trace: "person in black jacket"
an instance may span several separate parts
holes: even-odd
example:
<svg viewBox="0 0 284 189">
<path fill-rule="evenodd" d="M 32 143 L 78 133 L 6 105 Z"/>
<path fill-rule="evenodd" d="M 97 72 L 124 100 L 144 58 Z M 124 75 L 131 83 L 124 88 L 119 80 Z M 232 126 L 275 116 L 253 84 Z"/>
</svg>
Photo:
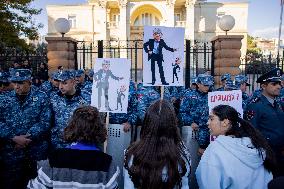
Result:
<svg viewBox="0 0 284 189">
<path fill-rule="evenodd" d="M 151 84 L 154 85 L 156 80 L 155 73 L 155 62 L 157 62 L 159 69 L 160 76 L 162 84 L 163 85 L 168 85 L 170 84 L 166 82 L 164 75 L 163 67 L 162 62 L 164 62 L 162 51 L 163 47 L 164 48 L 169 51 L 173 52 L 177 50 L 175 49 L 167 46 L 167 45 L 163 39 L 161 39 L 162 35 L 163 35 L 161 30 L 159 28 L 155 28 L 153 31 L 153 39 L 148 39 L 150 40 L 145 43 L 144 43 L 143 47 L 146 53 L 148 53 L 148 61 L 151 60 L 151 64 L 152 80 Z"/>
</svg>

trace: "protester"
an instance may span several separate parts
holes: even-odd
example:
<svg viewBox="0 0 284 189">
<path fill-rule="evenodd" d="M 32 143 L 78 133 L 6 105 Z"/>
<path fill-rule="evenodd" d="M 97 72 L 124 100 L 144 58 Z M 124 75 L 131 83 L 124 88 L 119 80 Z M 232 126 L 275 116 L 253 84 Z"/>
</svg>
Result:
<svg viewBox="0 0 284 189">
<path fill-rule="evenodd" d="M 215 189 L 219 188 L 234 189 L 248 188 L 253 189 L 266 189 L 269 181 L 272 180 L 272 171 L 274 164 L 274 158 L 273 153 L 267 142 L 258 131 L 251 126 L 248 122 L 239 117 L 239 113 L 233 108 L 227 105 L 219 105 L 214 107 L 210 114 L 208 122 L 211 136 L 217 136 L 217 139 L 208 146 L 203 155 L 197 169 L 196 174 L 198 184 L 200 189 Z"/>
<path fill-rule="evenodd" d="M 188 154 L 179 134 L 177 127 L 177 119 L 172 105 L 168 102 L 164 100 L 158 100 L 152 105 L 147 110 L 141 131 L 140 137 L 141 137 L 140 141 L 133 143 L 126 151 L 124 164 L 125 168 L 124 181 L 124 188 L 127 189 L 141 188 L 154 189 L 160 188 L 167 189 L 171 189 L 177 186 L 183 189 L 189 188 L 189 181 L 188 177 L 190 172 L 190 163 Z"/>
<path fill-rule="evenodd" d="M 112 189 L 117 187 L 117 179 L 119 175 L 119 169 L 114 167 L 112 163 L 112 157 L 104 152 L 100 148 L 107 137 L 107 131 L 105 126 L 101 121 L 97 108 L 89 106 L 81 107 L 75 110 L 70 122 L 64 130 L 64 138 L 70 145 L 62 149 L 58 149 L 49 156 L 49 159 L 42 161 L 38 163 L 38 174 L 37 178 L 30 180 L 27 187 L 31 189 L 48 188 L 83 188 Z"/>
<path fill-rule="evenodd" d="M 48 72 L 48 65 L 45 63 L 41 63 L 40 66 L 39 73 L 38 71 L 38 76 L 40 79 L 42 83 L 48 80 L 49 79 Z"/>
</svg>

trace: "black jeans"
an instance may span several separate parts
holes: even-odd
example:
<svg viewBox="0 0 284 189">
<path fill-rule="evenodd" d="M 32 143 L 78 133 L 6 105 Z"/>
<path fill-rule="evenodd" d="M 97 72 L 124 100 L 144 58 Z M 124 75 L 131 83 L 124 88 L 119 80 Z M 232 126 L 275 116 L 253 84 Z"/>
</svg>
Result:
<svg viewBox="0 0 284 189">
<path fill-rule="evenodd" d="M 159 69 L 160 76 L 161 80 L 162 83 L 166 83 L 164 75 L 163 67 L 162 63 L 162 59 L 159 55 L 153 54 L 152 58 L 151 59 L 151 65 L 152 79 L 152 83 L 155 83 L 156 79 L 155 74 L 155 62 L 157 62 Z"/>
</svg>

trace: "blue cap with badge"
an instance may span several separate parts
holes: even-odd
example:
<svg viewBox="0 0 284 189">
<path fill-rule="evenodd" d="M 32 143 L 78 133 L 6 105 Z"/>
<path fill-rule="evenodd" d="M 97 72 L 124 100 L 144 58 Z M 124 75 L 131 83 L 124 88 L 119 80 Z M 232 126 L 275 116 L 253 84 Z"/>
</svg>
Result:
<svg viewBox="0 0 284 189">
<path fill-rule="evenodd" d="M 31 70 L 27 69 L 10 69 L 9 73 L 10 72 L 9 82 L 10 81 L 14 82 L 21 81 L 31 80 L 32 76 L 32 74 Z"/>
<path fill-rule="evenodd" d="M 65 70 L 63 71 L 58 73 L 57 80 L 61 81 L 65 81 L 69 79 L 74 79 L 75 77 L 74 71 L 72 70 Z"/>
<path fill-rule="evenodd" d="M 235 84 L 240 86 L 241 84 L 246 83 L 247 86 L 251 86 L 250 85 L 248 82 L 248 78 L 244 75 L 236 75 L 235 78 Z"/>
<path fill-rule="evenodd" d="M 199 83 L 206 86 L 210 86 L 214 85 L 214 80 L 213 76 L 205 74 L 199 74 L 197 78 L 197 83 Z"/>
<path fill-rule="evenodd" d="M 235 85 L 235 84 L 231 79 L 227 79 L 225 83 L 225 88 L 231 90 L 238 90 L 239 89 L 237 85 Z"/>
<path fill-rule="evenodd" d="M 231 74 L 227 73 L 223 74 L 221 77 L 221 81 L 229 79 L 231 79 Z"/>
</svg>

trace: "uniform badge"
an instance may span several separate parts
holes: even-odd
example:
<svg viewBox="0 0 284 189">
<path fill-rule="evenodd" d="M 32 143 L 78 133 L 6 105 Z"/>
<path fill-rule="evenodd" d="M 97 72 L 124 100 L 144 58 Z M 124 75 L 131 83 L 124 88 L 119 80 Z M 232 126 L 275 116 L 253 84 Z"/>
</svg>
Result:
<svg viewBox="0 0 284 189">
<path fill-rule="evenodd" d="M 82 99 L 80 99 L 79 102 L 80 105 L 84 105 L 85 103 L 86 102 Z"/>
<path fill-rule="evenodd" d="M 19 72 L 16 72 L 15 74 L 18 78 L 20 76 Z"/>
<path fill-rule="evenodd" d="M 252 110 L 248 110 L 250 111 L 247 111 L 246 116 L 248 121 L 252 120 L 254 117 L 256 113 L 256 112 Z"/>
<path fill-rule="evenodd" d="M 38 97 L 34 97 L 31 99 L 35 102 L 38 101 Z"/>
</svg>

